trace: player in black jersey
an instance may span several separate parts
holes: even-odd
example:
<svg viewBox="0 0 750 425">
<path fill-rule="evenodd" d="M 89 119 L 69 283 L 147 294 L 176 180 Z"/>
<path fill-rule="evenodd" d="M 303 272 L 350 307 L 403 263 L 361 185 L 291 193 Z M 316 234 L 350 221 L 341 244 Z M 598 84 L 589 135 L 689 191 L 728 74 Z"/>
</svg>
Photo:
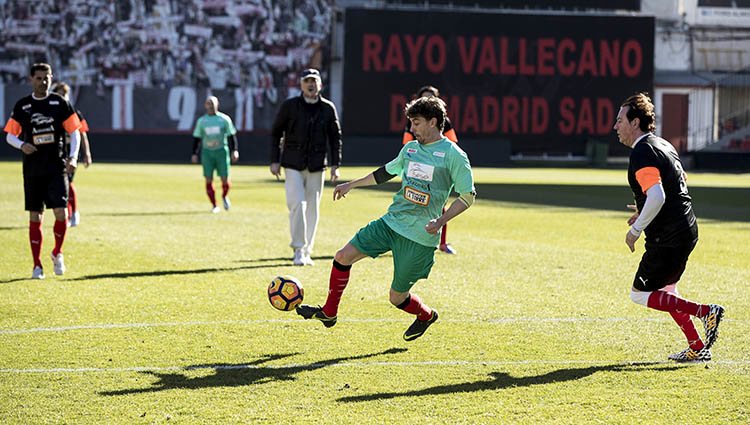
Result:
<svg viewBox="0 0 750 425">
<path fill-rule="evenodd" d="M 89 129 L 88 124 L 80 110 L 76 109 L 76 113 L 81 123 L 79 131 L 80 135 L 80 152 L 82 155 L 82 163 L 87 169 L 92 162 L 88 133 Z M 75 170 L 69 175 L 68 212 L 68 223 L 69 227 L 76 227 L 80 222 L 80 213 L 78 209 L 77 194 L 76 188 L 74 184 Z M 70 86 L 64 82 L 57 82 L 52 88 L 52 92 L 56 93 L 63 97 L 66 101 L 70 102 Z M 69 137 L 66 137 L 66 147 L 69 151 Z"/>
<path fill-rule="evenodd" d="M 635 249 L 635 243 L 643 231 L 646 235 L 645 250 L 634 280 L 630 296 L 633 301 L 653 309 L 669 312 L 687 338 L 689 347 L 681 352 L 667 356 L 672 360 L 680 362 L 711 361 L 711 348 L 718 336 L 718 328 L 724 313 L 724 307 L 714 304 L 700 304 L 679 297 L 676 286 L 685 269 L 688 258 L 698 241 L 698 228 L 686 182 L 686 177 L 678 153 L 669 142 L 653 134 L 655 127 L 654 105 L 646 94 L 640 93 L 627 98 L 621 105 L 614 127 L 620 142 L 632 149 L 629 161 L 628 180 L 635 199 L 635 205 L 628 206 L 636 211 L 628 221 L 630 228 L 626 235 L 625 242 L 632 253 Z M 690 316 L 701 317 L 705 332 L 705 341 L 701 340 Z"/>
<path fill-rule="evenodd" d="M 4 129 L 7 134 L 6 139 L 9 144 L 23 152 L 23 168 L 25 203 L 25 209 L 30 212 L 29 237 L 34 264 L 32 279 L 43 279 L 44 275 L 40 257 L 42 242 L 41 223 L 45 206 L 53 209 L 55 220 L 54 228 L 55 245 L 52 251 L 54 270 L 57 275 L 62 275 L 66 269 L 62 252 L 62 248 L 67 227 L 68 174 L 76 168 L 80 140 L 79 129 L 81 125 L 79 119 L 72 106 L 62 97 L 49 91 L 52 80 L 52 69 L 47 63 L 35 63 L 30 68 L 30 83 L 33 90 L 32 94 L 21 99 L 16 103 Z M 65 133 L 70 134 L 70 150 L 65 149 Z"/>
<path fill-rule="evenodd" d="M 447 224 L 445 224 L 441 230 L 441 237 L 439 247 L 438 245 L 439 250 L 447 254 L 456 254 L 456 251 L 451 244 L 447 242 Z M 451 141 L 458 144 L 457 134 L 448 117 L 445 117 L 443 135 Z M 440 97 L 439 91 L 436 87 L 428 85 L 420 88 L 416 94 L 417 98 L 424 97 Z M 411 130 L 411 122 L 408 120 L 402 138 L 402 143 L 403 145 L 417 139 Z M 442 211 L 445 212 L 445 207 Z"/>
</svg>

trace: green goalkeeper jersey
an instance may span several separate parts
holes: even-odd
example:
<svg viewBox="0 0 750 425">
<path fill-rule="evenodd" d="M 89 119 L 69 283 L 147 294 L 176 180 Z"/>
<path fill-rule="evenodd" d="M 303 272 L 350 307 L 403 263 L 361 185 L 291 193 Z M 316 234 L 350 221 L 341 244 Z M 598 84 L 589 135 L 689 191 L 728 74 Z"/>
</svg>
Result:
<svg viewBox="0 0 750 425">
<path fill-rule="evenodd" d="M 236 134 L 236 130 L 230 117 L 222 112 L 218 112 L 214 115 L 205 114 L 198 119 L 192 136 L 202 140 L 202 150 L 209 150 L 211 151 L 223 149 L 227 149 L 228 145 L 227 140 L 228 136 Z"/>
<path fill-rule="evenodd" d="M 439 234 L 431 235 L 425 229 L 425 225 L 431 220 L 439 217 L 452 189 L 461 194 L 469 193 L 475 191 L 471 166 L 466 153 L 456 144 L 445 138 L 425 146 L 414 140 L 403 146 L 397 157 L 385 165 L 386 172 L 402 177 L 401 189 L 393 196 L 393 201 L 383 219 L 393 231 L 419 244 L 435 247 L 439 242 Z"/>
</svg>

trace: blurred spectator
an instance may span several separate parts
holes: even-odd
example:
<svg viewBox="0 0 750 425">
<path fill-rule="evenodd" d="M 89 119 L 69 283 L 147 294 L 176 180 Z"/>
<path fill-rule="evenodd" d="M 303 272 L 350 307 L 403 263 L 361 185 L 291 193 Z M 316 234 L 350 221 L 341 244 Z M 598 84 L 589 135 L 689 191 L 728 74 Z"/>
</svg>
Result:
<svg viewBox="0 0 750 425">
<path fill-rule="evenodd" d="M 58 72 L 57 78 L 68 80 L 74 85 L 93 85 L 99 88 L 127 82 L 142 87 L 168 87 L 182 85 L 220 89 L 228 87 L 251 87 L 261 108 L 265 99 L 275 103 L 278 97 L 277 88 L 287 86 L 288 75 L 306 67 L 322 67 L 321 60 L 329 41 L 332 23 L 332 0 L 128 0 L 113 2 L 102 0 L 42 0 L 31 2 L 20 0 L 0 1 L 0 81 L 6 83 L 24 83 L 28 67 L 34 62 L 49 62 Z"/>
</svg>

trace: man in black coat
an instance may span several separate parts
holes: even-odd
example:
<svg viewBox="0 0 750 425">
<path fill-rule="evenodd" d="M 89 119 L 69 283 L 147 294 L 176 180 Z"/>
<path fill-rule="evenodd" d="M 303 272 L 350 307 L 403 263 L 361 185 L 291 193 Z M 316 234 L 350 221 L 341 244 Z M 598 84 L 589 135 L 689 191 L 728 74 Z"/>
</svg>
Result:
<svg viewBox="0 0 750 425">
<path fill-rule="evenodd" d="M 291 239 L 290 246 L 294 249 L 293 265 L 314 265 L 311 257 L 318 220 L 320 200 L 324 183 L 324 170 L 329 165 L 328 156 L 330 155 L 330 174 L 332 182 L 336 182 L 339 176 L 339 167 L 342 156 L 341 130 L 335 105 L 320 95 L 322 84 L 320 73 L 317 69 L 307 69 L 302 72 L 300 83 L 302 94 L 287 100 L 282 104 L 273 124 L 271 136 L 271 161 L 270 172 L 279 178 L 283 166 L 285 170 L 285 186 L 290 225 Z"/>
</svg>

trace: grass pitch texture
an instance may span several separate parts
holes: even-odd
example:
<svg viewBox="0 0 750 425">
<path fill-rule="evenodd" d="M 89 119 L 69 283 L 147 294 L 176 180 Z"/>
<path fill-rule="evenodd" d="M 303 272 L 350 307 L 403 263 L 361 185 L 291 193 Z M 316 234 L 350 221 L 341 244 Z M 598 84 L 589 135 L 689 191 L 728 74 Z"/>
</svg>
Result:
<svg viewBox="0 0 750 425">
<path fill-rule="evenodd" d="M 728 308 L 710 364 L 685 366 L 669 363 L 665 357 L 686 347 L 684 337 L 668 315 L 633 304 L 627 296 L 644 244 L 632 255 L 624 244 L 630 199 L 625 170 L 475 169 L 478 197 L 474 206 L 449 224 L 448 239 L 459 252 L 454 256 L 438 253 L 431 277 L 418 283 L 413 290 L 440 312 L 440 320 L 419 340 L 404 343 L 401 335 L 414 318 L 388 304 L 392 257 L 363 260 L 355 265 L 339 311 L 339 323 L 331 329 L 270 307 L 265 288 L 276 275 L 289 274 L 302 280 L 307 303 L 324 303 L 332 255 L 363 225 L 385 212 L 396 185 L 354 190 L 345 200 L 333 202 L 331 186 L 325 186 L 313 267 L 292 267 L 283 183 L 275 181 L 265 167 L 233 166 L 232 210 L 211 215 L 199 166 L 97 164 L 76 174 L 82 224 L 68 230 L 64 250 L 68 272 L 55 277 L 49 255 L 53 245 L 52 212 L 45 213 L 43 259 L 47 279 L 29 281 L 32 269 L 20 163 L 0 163 L 0 420 L 4 424 L 56 423 L 189 424 L 245 423 L 392 424 L 749 423 L 750 415 L 750 176 L 690 173 L 689 183 L 700 225 L 700 240 L 679 286 L 683 296 L 702 302 L 720 303 Z M 372 168 L 344 168 L 343 179 L 354 179 Z"/>
</svg>

